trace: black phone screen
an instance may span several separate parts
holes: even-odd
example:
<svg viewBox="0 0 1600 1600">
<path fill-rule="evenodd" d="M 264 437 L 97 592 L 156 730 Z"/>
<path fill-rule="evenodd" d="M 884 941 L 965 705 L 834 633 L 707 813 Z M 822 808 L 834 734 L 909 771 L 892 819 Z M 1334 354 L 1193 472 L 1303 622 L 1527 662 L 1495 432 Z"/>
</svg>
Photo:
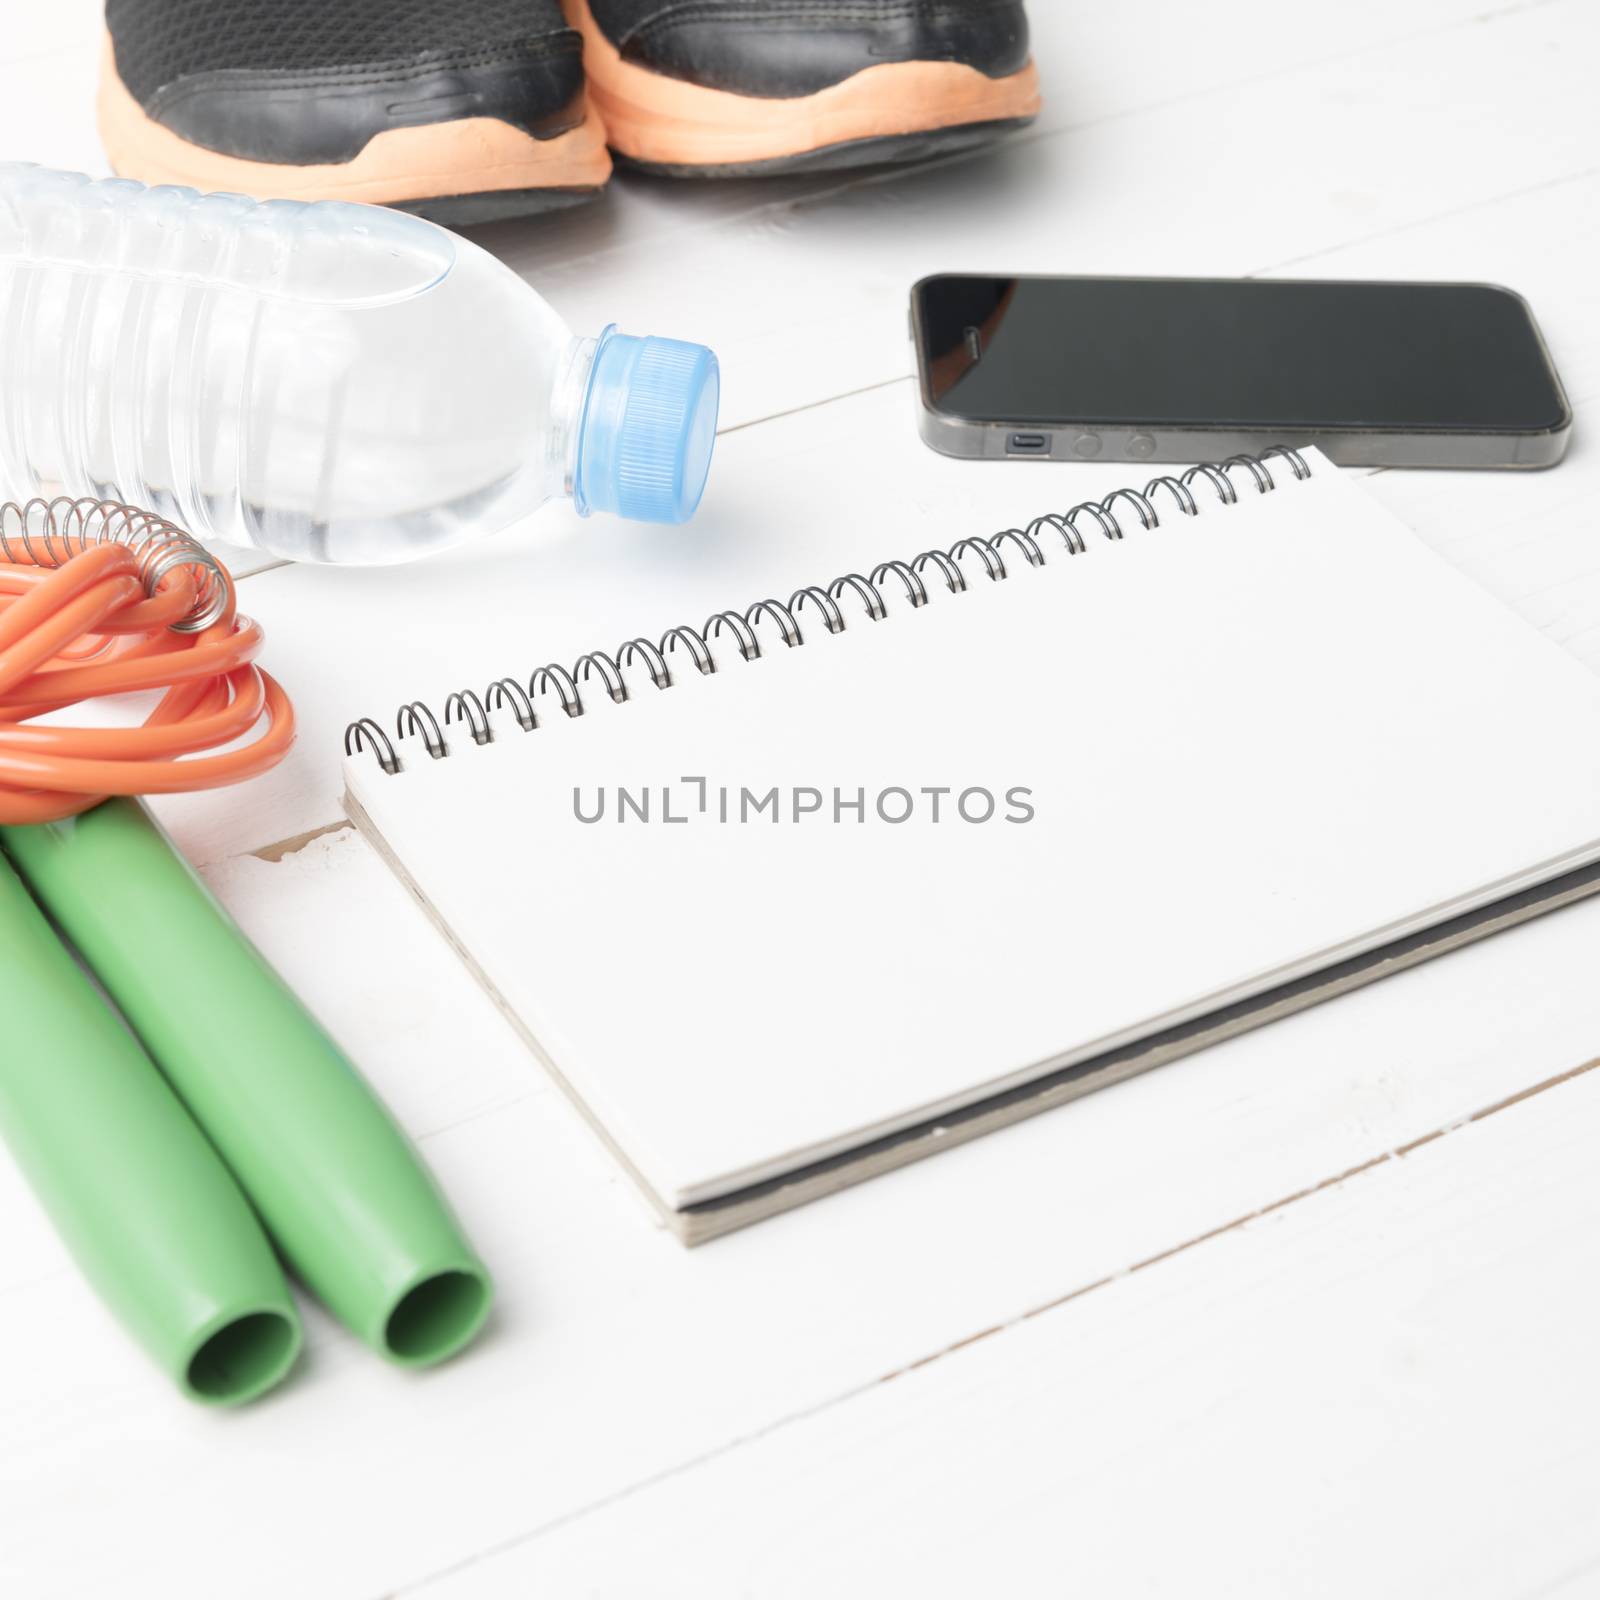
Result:
<svg viewBox="0 0 1600 1600">
<path fill-rule="evenodd" d="M 1567 407 L 1525 302 L 1508 290 L 1481 284 L 1244 280 L 936 276 L 915 289 L 926 398 L 935 411 L 976 422 L 1127 424 L 1136 427 L 1345 428 L 1480 432 L 1546 430 L 1566 425 Z"/>
</svg>

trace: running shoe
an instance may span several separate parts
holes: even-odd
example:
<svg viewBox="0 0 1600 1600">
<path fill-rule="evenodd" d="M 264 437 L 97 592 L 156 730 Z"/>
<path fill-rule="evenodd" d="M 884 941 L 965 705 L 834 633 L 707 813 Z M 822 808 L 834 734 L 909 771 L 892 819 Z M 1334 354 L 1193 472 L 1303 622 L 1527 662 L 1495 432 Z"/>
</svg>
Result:
<svg viewBox="0 0 1600 1600">
<path fill-rule="evenodd" d="M 590 91 L 615 153 L 634 165 L 672 176 L 737 176 L 918 159 L 981 143 L 1032 121 L 1040 104 L 1022 0 L 566 0 L 569 19 L 583 34 Z"/>
<path fill-rule="evenodd" d="M 295 199 L 336 198 L 400 206 L 452 224 L 541 211 L 592 195 L 611 171 L 603 129 L 585 94 L 581 36 L 566 23 L 557 0 L 109 0 L 98 111 L 101 137 L 116 172 L 145 181 Z"/>
</svg>

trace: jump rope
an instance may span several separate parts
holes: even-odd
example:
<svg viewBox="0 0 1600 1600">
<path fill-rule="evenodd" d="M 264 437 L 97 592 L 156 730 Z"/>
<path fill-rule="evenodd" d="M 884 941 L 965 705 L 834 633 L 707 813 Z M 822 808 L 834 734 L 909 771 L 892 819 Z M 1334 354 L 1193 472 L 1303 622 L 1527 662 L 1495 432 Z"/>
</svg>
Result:
<svg viewBox="0 0 1600 1600">
<path fill-rule="evenodd" d="M 280 684 L 253 664 L 264 639 L 258 624 L 237 614 L 233 584 L 223 565 L 175 525 L 152 514 L 110 501 L 64 500 L 0 504 L 0 824 L 51 822 L 84 811 L 110 795 L 142 795 L 217 787 L 261 775 L 281 761 L 294 737 L 293 709 Z M 31 718 L 106 696 L 149 690 L 166 691 L 140 728 L 91 728 L 27 725 Z M 241 748 L 215 752 L 253 732 L 259 736 Z"/>
<path fill-rule="evenodd" d="M 427 1170 L 348 1060 L 211 898 L 135 796 L 217 787 L 263 774 L 283 759 L 294 737 L 294 711 L 281 685 L 256 665 L 263 631 L 239 611 L 226 567 L 173 522 L 114 501 L 39 499 L 0 505 L 0 974 L 6 1012 L 0 1054 L 0 1129 L 85 1275 L 114 1313 L 192 1399 L 225 1404 L 251 1399 L 283 1379 L 297 1359 L 302 1327 L 283 1267 L 363 1340 L 399 1365 L 425 1365 L 456 1352 L 476 1334 L 489 1310 L 491 1283 Z M 138 691 L 160 695 L 139 726 L 88 726 L 36 718 Z"/>
</svg>

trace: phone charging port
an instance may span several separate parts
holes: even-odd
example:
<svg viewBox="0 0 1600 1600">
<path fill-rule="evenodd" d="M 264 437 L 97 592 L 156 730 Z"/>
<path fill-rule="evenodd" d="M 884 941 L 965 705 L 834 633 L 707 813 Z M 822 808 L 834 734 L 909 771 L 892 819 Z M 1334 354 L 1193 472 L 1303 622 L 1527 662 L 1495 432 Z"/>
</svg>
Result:
<svg viewBox="0 0 1600 1600">
<path fill-rule="evenodd" d="M 1007 453 L 1013 455 L 1046 455 L 1050 454 L 1051 440 L 1048 434 L 1041 432 L 1012 432 L 1007 439 Z"/>
</svg>

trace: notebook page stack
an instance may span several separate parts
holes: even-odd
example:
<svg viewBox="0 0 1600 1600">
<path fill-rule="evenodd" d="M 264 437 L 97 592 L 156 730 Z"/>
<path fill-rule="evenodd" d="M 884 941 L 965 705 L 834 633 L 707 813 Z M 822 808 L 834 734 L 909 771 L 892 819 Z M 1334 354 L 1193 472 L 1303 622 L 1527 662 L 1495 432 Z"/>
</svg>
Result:
<svg viewBox="0 0 1600 1600">
<path fill-rule="evenodd" d="M 1274 459 L 1270 493 L 1237 468 L 1238 503 L 1207 502 L 1186 516 L 1174 494 L 1113 503 L 1118 539 L 1081 517 L 1084 551 L 1053 521 L 1024 536 L 991 538 L 946 557 L 866 575 L 710 623 L 533 679 L 533 729 L 518 698 L 396 743 L 397 772 L 360 747 L 345 765 L 349 810 L 682 1238 L 693 1243 L 925 1155 L 1575 898 L 1600 886 L 1600 680 L 1438 558 L 1317 453 L 1305 452 L 1305 478 Z"/>
</svg>

